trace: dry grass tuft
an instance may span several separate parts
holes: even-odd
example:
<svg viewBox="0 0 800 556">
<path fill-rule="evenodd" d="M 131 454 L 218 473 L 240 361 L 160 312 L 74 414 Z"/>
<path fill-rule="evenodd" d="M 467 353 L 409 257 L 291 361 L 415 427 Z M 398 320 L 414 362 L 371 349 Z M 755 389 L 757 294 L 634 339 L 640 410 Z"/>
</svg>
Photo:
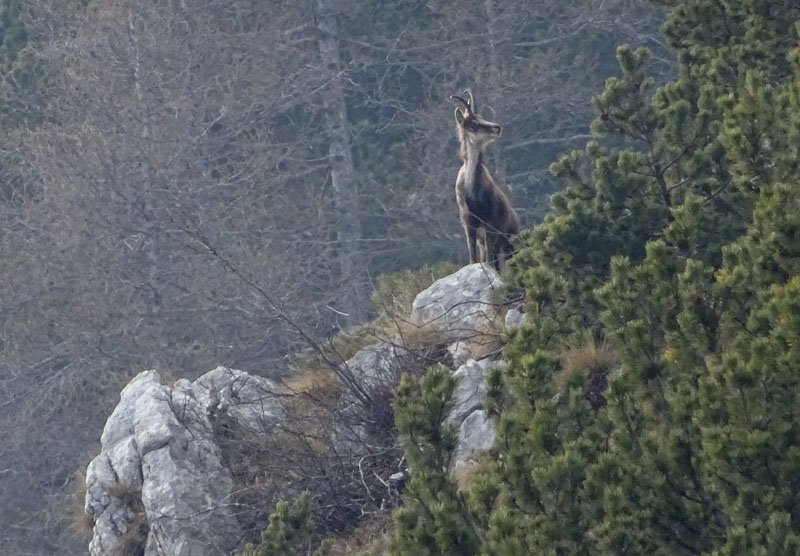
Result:
<svg viewBox="0 0 800 556">
<path fill-rule="evenodd" d="M 605 340 L 599 340 L 589 335 L 575 345 L 571 345 L 562 351 L 561 357 L 562 367 L 561 371 L 554 376 L 554 380 L 557 386 L 562 387 L 573 380 L 579 375 L 585 378 L 594 373 L 606 373 L 618 365 L 618 359 L 611 345 Z"/>
<path fill-rule="evenodd" d="M 119 537 L 117 545 L 111 556 L 143 556 L 145 552 L 145 548 L 149 531 L 149 526 L 143 512 L 137 513 L 133 522 L 129 524 L 128 529 Z"/>
<path fill-rule="evenodd" d="M 333 539 L 333 545 L 329 556 L 384 556 L 389 554 L 389 542 L 392 520 L 390 511 L 377 514 L 371 519 L 362 521 L 353 529 L 346 534 Z"/>
<path fill-rule="evenodd" d="M 120 504 L 129 509 L 127 528 L 119 538 L 116 548 L 111 556 L 143 556 L 149 530 L 149 526 L 143 502 L 141 490 L 121 483 L 117 482 L 109 490 L 109 495 L 118 500 Z"/>
<path fill-rule="evenodd" d="M 475 454 L 470 460 L 468 467 L 460 472 L 457 478 L 457 488 L 459 492 L 465 492 L 469 490 L 477 476 L 484 472 L 491 461 L 492 457 L 488 451 L 483 453 Z"/>
<path fill-rule="evenodd" d="M 487 320 L 477 327 L 473 334 L 465 339 L 458 341 L 466 346 L 473 359 L 478 360 L 485 358 L 491 355 L 497 355 L 501 351 L 505 344 L 502 334 L 504 328 L 505 310 L 498 310 L 491 321 Z"/>
<path fill-rule="evenodd" d="M 341 385 L 334 372 L 328 368 L 313 368 L 311 369 L 304 369 L 284 380 L 283 385 L 292 393 L 310 393 L 320 391 L 338 391 Z"/>
<path fill-rule="evenodd" d="M 67 502 L 68 529 L 75 537 L 88 539 L 92 536 L 93 530 L 95 524 L 93 519 L 85 510 L 86 480 L 86 467 L 81 467 L 74 471 L 68 485 Z"/>
<path fill-rule="evenodd" d="M 141 497 L 141 490 L 125 485 L 117 480 L 113 486 L 109 488 L 108 493 L 111 497 L 117 499 L 121 505 L 132 509 L 132 511 L 136 512 L 141 508 L 143 514 L 144 509 Z"/>
<path fill-rule="evenodd" d="M 567 347 L 562 353 L 562 368 L 554 377 L 555 384 L 560 388 L 581 384 L 583 389 L 585 401 L 595 410 L 602 408 L 606 405 L 605 392 L 608 384 L 607 379 L 608 374 L 619 364 L 617 356 L 611 345 L 606 340 L 599 340 L 592 336 L 585 336 L 578 344 Z"/>
</svg>

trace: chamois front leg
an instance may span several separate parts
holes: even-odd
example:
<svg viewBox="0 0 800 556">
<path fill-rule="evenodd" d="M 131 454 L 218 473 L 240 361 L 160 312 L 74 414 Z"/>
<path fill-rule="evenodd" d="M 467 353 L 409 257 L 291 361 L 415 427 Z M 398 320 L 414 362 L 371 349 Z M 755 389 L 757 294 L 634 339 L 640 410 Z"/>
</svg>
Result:
<svg viewBox="0 0 800 556">
<path fill-rule="evenodd" d="M 465 233 L 469 255 L 469 263 L 472 264 L 476 262 L 480 262 L 478 258 L 477 247 L 477 231 L 476 227 L 472 226 L 468 218 L 462 218 L 462 225 Z"/>
<path fill-rule="evenodd" d="M 488 245 L 486 236 L 480 228 L 477 233 L 477 261 L 481 263 L 486 263 L 489 259 L 488 260 L 489 254 Z"/>
</svg>

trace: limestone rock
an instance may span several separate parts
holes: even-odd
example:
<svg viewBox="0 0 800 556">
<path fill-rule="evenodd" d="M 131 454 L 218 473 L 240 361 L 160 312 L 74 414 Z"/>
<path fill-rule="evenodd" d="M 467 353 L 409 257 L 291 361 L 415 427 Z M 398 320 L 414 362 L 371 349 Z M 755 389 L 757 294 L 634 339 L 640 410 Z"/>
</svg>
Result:
<svg viewBox="0 0 800 556">
<path fill-rule="evenodd" d="M 210 416 L 222 411 L 246 430 L 256 433 L 271 429 L 275 424 L 279 423 L 283 415 L 280 397 L 285 395 L 280 386 L 273 381 L 238 370 L 220 366 L 196 379 L 191 385 L 198 401 Z"/>
<path fill-rule="evenodd" d="M 400 370 L 400 357 L 404 354 L 405 350 L 397 345 L 386 343 L 377 343 L 361 349 L 350 359 L 346 363 L 346 368 L 358 382 L 368 388 L 394 383 Z"/>
<path fill-rule="evenodd" d="M 483 404 L 488 389 L 486 377 L 490 367 L 504 364 L 487 358 L 479 361 L 470 359 L 453 373 L 457 383 L 454 393 L 455 404 L 444 424 L 458 427 L 458 436 L 451 473 L 456 480 L 460 480 L 478 465 L 480 454 L 492 448 L 495 437 L 494 426 Z"/>
<path fill-rule="evenodd" d="M 504 323 L 506 327 L 513 326 L 517 326 L 523 324 L 527 321 L 527 315 L 518 308 L 517 307 L 510 308 L 505 317 L 505 321 Z"/>
<path fill-rule="evenodd" d="M 214 545 L 231 549 L 238 533 L 238 524 L 228 504 L 233 485 L 231 477 L 222 462 L 222 455 L 215 443 L 212 425 L 202 405 L 192 396 L 184 392 L 165 388 L 150 390 L 137 405 L 135 416 L 135 436 L 142 458 L 143 478 L 142 499 L 149 525 L 148 546 L 159 547 L 159 553 L 180 556 L 210 555 L 218 552 Z"/>
<path fill-rule="evenodd" d="M 113 554 L 112 550 L 120 543 L 120 537 L 124 535 L 140 521 L 140 517 L 137 513 L 137 508 L 132 508 L 122 496 L 127 492 L 140 492 L 142 483 L 141 470 L 141 461 L 132 436 L 119 442 L 110 450 L 95 458 L 90 464 L 87 470 L 87 488 L 85 511 L 94 518 L 95 524 L 90 549 L 91 554 Z"/>
<path fill-rule="evenodd" d="M 458 444 L 453 465 L 452 474 L 458 480 L 471 468 L 477 464 L 477 458 L 484 452 L 490 449 L 493 445 L 495 437 L 495 431 L 493 423 L 485 410 L 475 410 L 462 423 L 459 429 Z"/>
<path fill-rule="evenodd" d="M 133 434 L 133 413 L 135 409 L 135 401 L 153 384 L 162 384 L 162 378 L 156 370 L 142 371 L 128 383 L 120 393 L 120 401 L 108 419 L 101 435 L 101 445 L 111 447 L 122 439 Z"/>
<path fill-rule="evenodd" d="M 452 274 L 437 281 L 427 289 L 417 295 L 413 303 L 410 320 L 418 326 L 430 327 L 440 332 L 446 339 L 451 341 L 469 337 L 481 332 L 493 323 L 497 309 L 492 303 L 493 292 L 501 286 L 502 282 L 496 270 L 490 266 L 476 263 L 464 267 Z"/>
<path fill-rule="evenodd" d="M 495 432 L 493 424 L 485 410 L 476 410 L 469 415 L 462 423 L 459 429 L 459 452 L 466 454 L 488 450 L 492 447 L 495 437 Z"/>
<path fill-rule="evenodd" d="M 220 367 L 192 383 L 182 379 L 172 387 L 165 385 L 156 371 L 146 371 L 135 377 L 121 393 L 119 404 L 107 421 L 101 440 L 102 452 L 90 464 L 87 471 L 86 511 L 96 521 L 89 549 L 91 556 L 97 556 L 143 550 L 144 556 L 210 556 L 233 549 L 239 541 L 240 531 L 230 500 L 233 483 L 215 440 L 213 418 L 223 411 L 250 431 L 275 423 L 280 413 L 276 386 L 269 381 L 237 371 Z"/>
<path fill-rule="evenodd" d="M 454 393 L 455 405 L 447 419 L 447 424 L 452 424 L 459 427 L 467 416 L 483 406 L 483 401 L 487 392 L 486 374 L 493 362 L 488 359 L 477 361 L 470 359 L 456 370 L 453 376 L 458 381 Z"/>
</svg>

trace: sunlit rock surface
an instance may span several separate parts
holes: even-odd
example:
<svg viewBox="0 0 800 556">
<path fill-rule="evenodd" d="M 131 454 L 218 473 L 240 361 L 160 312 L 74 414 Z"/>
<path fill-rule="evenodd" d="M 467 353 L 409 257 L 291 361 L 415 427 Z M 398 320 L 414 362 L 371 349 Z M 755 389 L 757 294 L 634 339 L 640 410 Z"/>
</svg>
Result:
<svg viewBox="0 0 800 556">
<path fill-rule="evenodd" d="M 412 306 L 411 320 L 415 325 L 430 327 L 440 331 L 447 340 L 454 340 L 468 338 L 481 332 L 493 323 L 499 309 L 493 302 L 495 291 L 503 284 L 496 270 L 490 266 L 476 263 L 464 267 L 452 274 L 437 281 L 431 286 L 416 296 Z"/>
</svg>

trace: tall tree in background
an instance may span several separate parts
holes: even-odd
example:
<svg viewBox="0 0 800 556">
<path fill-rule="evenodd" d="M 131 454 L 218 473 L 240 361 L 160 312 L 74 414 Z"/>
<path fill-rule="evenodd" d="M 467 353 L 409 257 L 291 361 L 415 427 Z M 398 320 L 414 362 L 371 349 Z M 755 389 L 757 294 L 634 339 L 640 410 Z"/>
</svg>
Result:
<svg viewBox="0 0 800 556">
<path fill-rule="evenodd" d="M 352 136 L 345 102 L 344 89 L 341 82 L 343 70 L 338 43 L 338 13 L 336 0 L 316 0 L 315 16 L 317 21 L 319 52 L 322 71 L 325 81 L 322 91 L 325 126 L 327 130 L 331 185 L 333 190 L 333 217 L 336 227 L 338 254 L 342 287 L 347 292 L 340 302 L 340 310 L 346 311 L 350 325 L 363 321 L 366 316 L 366 294 L 367 274 L 366 261 L 360 246 L 360 209 L 357 181 L 351 150 Z"/>
</svg>

